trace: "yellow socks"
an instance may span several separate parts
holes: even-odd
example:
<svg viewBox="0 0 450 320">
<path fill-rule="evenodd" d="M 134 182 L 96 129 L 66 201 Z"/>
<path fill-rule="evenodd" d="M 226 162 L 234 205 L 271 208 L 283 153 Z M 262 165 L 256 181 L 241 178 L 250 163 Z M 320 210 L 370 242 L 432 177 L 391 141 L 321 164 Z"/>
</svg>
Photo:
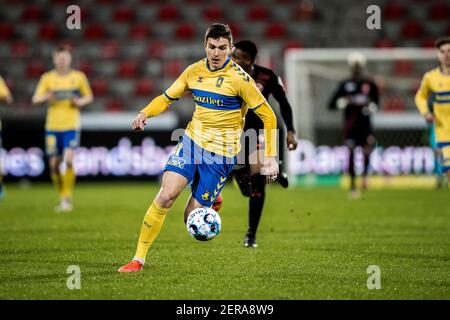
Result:
<svg viewBox="0 0 450 320">
<path fill-rule="evenodd" d="M 154 200 L 152 204 L 148 209 L 146 214 L 142 225 L 137 248 L 136 253 L 134 259 L 142 263 L 145 263 L 145 258 L 150 247 L 160 232 L 162 226 L 164 222 L 165 217 L 169 210 L 168 208 L 163 208 L 158 204 Z"/>
<path fill-rule="evenodd" d="M 57 191 L 59 196 L 61 197 L 63 196 L 63 192 L 62 191 L 63 187 L 62 182 L 61 175 L 56 173 L 51 173 L 51 179 Z"/>
<path fill-rule="evenodd" d="M 75 183 L 76 176 L 73 167 L 67 167 L 65 173 L 62 178 L 62 191 L 61 193 L 64 198 L 68 198 L 71 199 L 72 197 L 73 192 Z"/>
</svg>

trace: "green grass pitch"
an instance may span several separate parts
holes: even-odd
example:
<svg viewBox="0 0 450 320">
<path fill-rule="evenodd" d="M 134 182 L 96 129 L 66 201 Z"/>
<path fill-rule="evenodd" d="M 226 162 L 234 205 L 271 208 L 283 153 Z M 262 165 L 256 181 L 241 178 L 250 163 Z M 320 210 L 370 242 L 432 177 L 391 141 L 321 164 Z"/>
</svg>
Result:
<svg viewBox="0 0 450 320">
<path fill-rule="evenodd" d="M 62 215 L 52 211 L 57 199 L 51 184 L 35 184 L 30 189 L 9 184 L 6 197 L 0 204 L 0 299 L 297 299 L 450 299 L 450 194 L 448 190 L 377 190 L 365 192 L 360 200 L 349 200 L 344 190 L 333 188 L 294 188 L 285 190 L 276 185 L 268 187 L 266 205 L 257 239 L 259 247 L 255 249 L 243 248 L 242 243 L 247 223 L 247 201 L 231 184 L 223 191 L 224 205 L 220 212 L 222 219 L 222 232 L 215 240 L 200 243 L 189 236 L 183 223 L 182 212 L 188 195 L 187 191 L 178 199 L 166 220 L 161 233 L 150 250 L 144 270 L 136 274 L 119 274 L 116 270 L 133 256 L 143 216 L 159 187 L 154 183 L 81 183 L 76 187 L 74 212 Z M 81 274 L 81 289 L 69 290 L 66 285 L 68 277 L 67 268 L 72 265 L 80 266 Z M 381 271 L 381 289 L 368 290 L 367 284 L 369 265 L 378 265 Z"/>
</svg>

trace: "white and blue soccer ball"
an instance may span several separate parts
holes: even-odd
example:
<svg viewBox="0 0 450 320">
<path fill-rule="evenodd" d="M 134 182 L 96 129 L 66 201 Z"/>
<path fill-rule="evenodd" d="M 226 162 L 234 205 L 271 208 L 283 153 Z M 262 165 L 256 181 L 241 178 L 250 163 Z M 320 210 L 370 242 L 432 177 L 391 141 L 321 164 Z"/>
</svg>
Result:
<svg viewBox="0 0 450 320">
<path fill-rule="evenodd" d="M 204 207 L 195 209 L 189 214 L 186 224 L 187 229 L 189 234 L 196 239 L 200 241 L 207 241 L 212 239 L 216 237 L 219 233 L 221 229 L 221 219 L 219 215 L 215 210 L 211 208 Z"/>
</svg>

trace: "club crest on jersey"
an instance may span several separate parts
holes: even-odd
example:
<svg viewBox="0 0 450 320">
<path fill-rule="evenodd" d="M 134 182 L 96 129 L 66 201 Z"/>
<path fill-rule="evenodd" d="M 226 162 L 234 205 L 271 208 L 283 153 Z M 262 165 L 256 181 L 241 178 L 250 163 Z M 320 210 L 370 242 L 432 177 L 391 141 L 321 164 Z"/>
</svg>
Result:
<svg viewBox="0 0 450 320">
<path fill-rule="evenodd" d="M 224 79 L 223 77 L 219 77 L 216 82 L 216 87 L 219 88 L 222 86 Z"/>
<path fill-rule="evenodd" d="M 197 80 L 197 82 L 201 82 L 199 83 L 203 82 L 204 77 L 203 76 L 199 76 Z"/>
<path fill-rule="evenodd" d="M 210 196 L 210 192 L 209 191 L 205 191 L 207 192 L 203 193 L 202 198 L 205 202 L 206 201 L 208 200 Z"/>
</svg>

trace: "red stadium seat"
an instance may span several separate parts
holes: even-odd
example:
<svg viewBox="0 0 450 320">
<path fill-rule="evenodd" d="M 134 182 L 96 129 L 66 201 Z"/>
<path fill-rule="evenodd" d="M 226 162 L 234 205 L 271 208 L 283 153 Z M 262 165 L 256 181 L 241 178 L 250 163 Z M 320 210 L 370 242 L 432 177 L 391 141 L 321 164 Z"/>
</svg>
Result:
<svg viewBox="0 0 450 320">
<path fill-rule="evenodd" d="M 117 58 L 120 54 L 120 47 L 118 43 L 118 42 L 112 40 L 103 44 L 100 54 L 101 58 L 107 58 L 105 59 L 113 58 Z"/>
<path fill-rule="evenodd" d="M 260 4 L 258 5 L 253 6 L 248 10 L 247 15 L 247 19 L 253 21 L 258 21 L 267 20 L 269 17 L 269 11 L 267 7 L 263 5 Z"/>
<path fill-rule="evenodd" d="M 209 21 L 220 21 L 223 19 L 224 13 L 223 9 L 220 7 L 216 5 L 215 5 L 207 7 L 203 12 L 203 18 Z"/>
<path fill-rule="evenodd" d="M 435 44 L 435 39 L 431 38 L 428 38 L 426 39 L 421 42 L 421 46 L 422 48 L 431 49 L 435 47 L 434 42 Z"/>
<path fill-rule="evenodd" d="M 45 72 L 45 68 L 43 62 L 38 60 L 34 60 L 27 64 L 26 74 L 27 78 L 38 78 Z"/>
<path fill-rule="evenodd" d="M 285 37 L 288 34 L 284 25 L 280 23 L 270 23 L 266 28 L 264 34 L 266 38 L 272 39 L 276 39 Z"/>
<path fill-rule="evenodd" d="M 301 5 L 296 6 L 293 12 L 293 17 L 295 20 L 302 21 L 309 21 L 313 20 L 318 17 L 317 16 L 317 12 L 314 7 L 313 3 L 309 1 L 303 1 L 299 4 Z"/>
<path fill-rule="evenodd" d="M 50 41 L 54 41 L 58 36 L 58 29 L 56 25 L 50 22 L 48 22 L 41 27 L 39 33 L 39 38 L 42 40 Z"/>
<path fill-rule="evenodd" d="M 383 49 L 394 48 L 395 46 L 394 42 L 390 39 L 386 38 L 382 38 L 380 39 L 379 39 L 375 42 L 374 47 L 381 49 Z"/>
<path fill-rule="evenodd" d="M 124 105 L 123 101 L 119 98 L 115 97 L 116 98 L 112 98 L 107 101 L 106 104 L 105 108 L 107 112 L 119 112 L 124 110 Z"/>
<path fill-rule="evenodd" d="M 171 59 L 173 60 L 170 60 L 164 64 L 164 74 L 169 76 L 170 77 L 174 77 L 174 78 L 179 76 L 183 70 L 183 66 L 182 62 L 176 59 Z"/>
<path fill-rule="evenodd" d="M 403 25 L 402 30 L 402 35 L 404 38 L 411 39 L 416 39 L 421 37 L 424 31 L 422 25 L 419 21 L 415 20 L 409 20 Z"/>
<path fill-rule="evenodd" d="M 178 9 L 178 6 L 171 4 L 167 4 L 162 7 L 159 12 L 158 15 L 159 20 L 166 21 L 174 21 L 180 18 L 180 13 Z"/>
<path fill-rule="evenodd" d="M 440 21 L 449 20 L 450 16 L 450 9 L 449 5 L 444 2 L 435 2 L 430 8 L 428 12 L 428 17 L 432 20 Z"/>
<path fill-rule="evenodd" d="M 392 112 L 400 112 L 405 110 L 406 105 L 405 101 L 402 97 L 398 96 L 391 96 L 384 99 L 382 100 L 384 101 L 383 106 L 383 111 Z"/>
<path fill-rule="evenodd" d="M 146 23 L 139 23 L 134 25 L 133 25 L 129 31 L 129 38 L 136 40 L 145 39 L 146 39 L 151 35 L 151 31 L 149 25 Z"/>
<path fill-rule="evenodd" d="M 135 95 L 139 97 L 148 97 L 152 95 L 154 91 L 155 88 L 154 83 L 152 80 L 146 78 L 142 78 L 137 81 L 135 89 Z"/>
<path fill-rule="evenodd" d="M 14 34 L 13 25 L 5 22 L 1 22 L 3 23 L 0 23 L 0 40 L 8 40 L 12 38 Z"/>
<path fill-rule="evenodd" d="M 390 2 L 388 2 L 384 8 L 383 13 L 383 17 L 387 20 L 398 20 L 402 18 L 405 14 L 406 12 L 406 8 L 401 4 L 394 1 Z"/>
<path fill-rule="evenodd" d="M 85 73 L 88 78 L 92 73 L 93 67 L 92 69 L 92 64 L 87 60 L 82 60 L 78 63 L 78 67 L 77 69 Z"/>
<path fill-rule="evenodd" d="M 108 81 L 103 78 L 97 78 L 93 80 L 91 84 L 93 93 L 95 97 L 96 96 L 101 97 L 107 95 L 109 90 L 109 85 Z"/>
<path fill-rule="evenodd" d="M 29 56 L 30 52 L 30 48 L 27 42 L 26 42 L 22 40 L 17 40 L 19 41 L 13 42 L 10 46 L 10 55 L 14 57 L 21 58 Z"/>
<path fill-rule="evenodd" d="M 133 9 L 129 7 L 123 6 L 119 7 L 118 7 L 113 14 L 113 20 L 116 22 L 131 22 L 135 17 L 135 13 Z"/>
<path fill-rule="evenodd" d="M 157 41 L 149 44 L 147 50 L 147 54 L 149 58 L 158 58 L 163 56 L 166 48 L 165 44 L 163 42 L 159 42 Z"/>
<path fill-rule="evenodd" d="M 408 60 L 404 59 L 402 60 L 396 60 L 393 65 L 393 73 L 396 75 L 408 75 L 412 73 L 413 69 L 413 64 L 411 60 Z"/>
<path fill-rule="evenodd" d="M 301 41 L 297 39 L 293 39 L 286 42 L 283 48 L 283 52 L 284 52 L 290 49 L 303 49 L 304 47 L 304 43 Z"/>
<path fill-rule="evenodd" d="M 177 25 L 174 32 L 174 37 L 179 40 L 191 40 L 193 39 L 195 35 L 195 31 L 194 27 L 192 23 L 186 22 L 188 23 L 182 23 Z"/>
<path fill-rule="evenodd" d="M 119 77 L 128 78 L 133 78 L 137 76 L 138 74 L 138 63 L 134 60 L 124 60 L 119 64 L 118 69 L 118 75 Z"/>
<path fill-rule="evenodd" d="M 25 22 L 39 21 L 40 20 L 43 18 L 43 11 L 39 5 L 27 5 L 29 6 L 25 7 L 22 13 L 22 21 Z"/>
<path fill-rule="evenodd" d="M 241 33 L 241 29 L 240 25 L 234 22 L 230 22 L 232 23 L 228 23 L 229 26 L 232 32 L 234 40 L 240 37 L 242 32 Z"/>
<path fill-rule="evenodd" d="M 94 23 L 87 26 L 84 32 L 84 37 L 86 40 L 90 40 L 94 41 L 103 39 L 105 35 L 105 30 L 103 26 L 101 24 L 97 23 Z"/>
</svg>

